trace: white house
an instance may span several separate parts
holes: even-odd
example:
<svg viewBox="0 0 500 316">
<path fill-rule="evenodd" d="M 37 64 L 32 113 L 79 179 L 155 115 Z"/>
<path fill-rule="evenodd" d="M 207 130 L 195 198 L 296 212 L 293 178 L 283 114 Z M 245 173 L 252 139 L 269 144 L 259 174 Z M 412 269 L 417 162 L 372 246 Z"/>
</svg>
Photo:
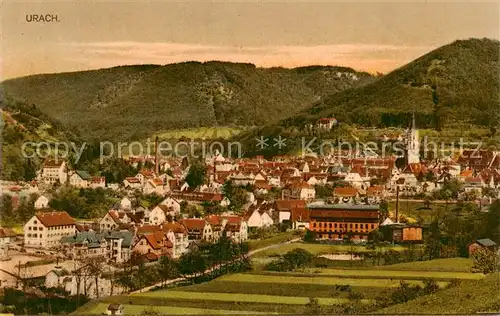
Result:
<svg viewBox="0 0 500 316">
<path fill-rule="evenodd" d="M 227 237 L 230 238 L 237 243 L 245 242 L 248 238 L 248 223 L 242 218 L 238 216 L 225 216 L 222 220 L 223 229 Z"/>
<path fill-rule="evenodd" d="M 99 226 L 101 231 L 106 230 L 113 230 L 119 226 L 120 222 L 118 215 L 118 212 L 114 210 L 110 210 L 99 222 Z"/>
<path fill-rule="evenodd" d="M 81 170 L 77 170 L 70 173 L 69 180 L 70 185 L 71 185 L 78 188 L 85 188 L 89 187 L 90 182 L 91 178 L 90 174 L 86 171 Z"/>
<path fill-rule="evenodd" d="M 132 208 L 132 204 L 131 200 L 127 197 L 124 197 L 120 202 L 120 209 L 125 210 L 130 210 Z"/>
<path fill-rule="evenodd" d="M 167 197 L 167 198 L 163 200 L 160 204 L 165 205 L 170 209 L 174 212 L 173 213 L 172 215 L 176 215 L 180 214 L 181 208 L 180 202 L 177 200 L 171 197 Z"/>
<path fill-rule="evenodd" d="M 165 232 L 168 232 L 167 236 L 174 246 L 173 249 L 172 256 L 175 258 L 179 257 L 183 254 L 188 251 L 189 242 L 187 229 L 181 224 L 177 222 L 168 222 L 161 225 L 161 229 Z M 170 232 L 174 233 L 173 237 L 175 237 L 175 239 L 172 238 L 172 234 Z"/>
<path fill-rule="evenodd" d="M 139 179 L 135 177 L 128 177 L 123 180 L 123 186 L 128 189 L 139 189 L 143 186 L 142 185 Z"/>
<path fill-rule="evenodd" d="M 95 189 L 96 188 L 105 188 L 106 186 L 106 181 L 105 177 L 101 177 L 97 176 L 95 177 L 91 177 L 90 182 L 90 187 Z"/>
<path fill-rule="evenodd" d="M 344 180 L 352 186 L 359 189 L 364 190 L 365 190 L 367 185 L 360 175 L 357 173 L 350 172 L 345 176 Z"/>
<path fill-rule="evenodd" d="M 168 205 L 162 204 L 158 205 L 152 209 L 149 215 L 149 221 L 151 225 L 159 225 L 166 222 L 167 220 L 167 215 L 169 215 L 173 216 L 179 214 L 179 213 L 175 213 L 175 209 L 170 209 Z M 180 208 L 179 211 L 180 212 Z"/>
<path fill-rule="evenodd" d="M 266 210 L 251 208 L 250 208 L 245 217 L 247 224 L 248 228 L 260 228 L 272 226 L 274 223 L 274 221 Z"/>
<path fill-rule="evenodd" d="M 33 216 L 24 226 L 24 246 L 30 248 L 44 248 L 46 249 L 59 246 L 61 237 L 75 234 L 76 230 L 76 221 L 66 212 L 41 212 Z"/>
<path fill-rule="evenodd" d="M 144 186 L 143 190 L 145 194 L 150 194 L 154 193 L 159 195 L 163 195 L 167 190 L 167 187 L 162 179 L 158 178 L 153 178 L 155 179 L 149 179 Z"/>
<path fill-rule="evenodd" d="M 41 182 L 48 184 L 53 184 L 57 182 L 61 183 L 66 183 L 67 179 L 66 163 L 65 161 L 51 160 L 47 160 L 43 165 L 38 177 Z"/>
<path fill-rule="evenodd" d="M 47 208 L 49 204 L 49 200 L 46 196 L 42 195 L 38 197 L 34 204 L 35 209 L 42 209 Z"/>
</svg>

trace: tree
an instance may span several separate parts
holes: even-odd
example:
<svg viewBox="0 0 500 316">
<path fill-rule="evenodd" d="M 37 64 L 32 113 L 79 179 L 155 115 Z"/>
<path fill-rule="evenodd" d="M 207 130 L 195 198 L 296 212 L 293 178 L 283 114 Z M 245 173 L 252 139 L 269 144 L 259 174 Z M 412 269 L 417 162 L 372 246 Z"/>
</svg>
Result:
<svg viewBox="0 0 500 316">
<path fill-rule="evenodd" d="M 0 218 L 4 224 L 12 224 L 14 221 L 14 214 L 13 209 L 12 196 L 8 195 L 9 194 L 5 194 L 1 196 L 0 214 L 1 218 Z"/>
<path fill-rule="evenodd" d="M 177 277 L 179 274 L 177 263 L 176 261 L 171 258 L 167 256 L 162 256 L 159 261 L 158 268 L 158 270 L 164 283 L 168 280 Z"/>
<path fill-rule="evenodd" d="M 316 239 L 316 233 L 308 229 L 307 229 L 304 237 L 304 241 L 309 242 L 314 242 Z"/>
<path fill-rule="evenodd" d="M 229 180 L 223 184 L 222 192 L 223 190 L 224 196 L 228 198 L 230 202 L 229 208 L 234 211 L 238 211 L 247 201 L 247 191 L 243 188 L 238 186 L 234 186 L 233 182 Z"/>
<path fill-rule="evenodd" d="M 27 222 L 35 213 L 34 200 L 32 195 L 29 199 L 25 197 L 21 197 L 19 205 L 17 209 L 17 216 L 19 221 L 23 223 Z M 36 194 L 35 197 L 36 199 Z"/>
<path fill-rule="evenodd" d="M 179 272 L 186 277 L 192 274 L 196 276 L 204 272 L 207 267 L 207 263 L 202 253 L 198 250 L 194 250 L 183 254 L 179 259 Z"/>
<path fill-rule="evenodd" d="M 283 257 L 284 261 L 288 262 L 290 266 L 294 269 L 306 267 L 312 264 L 314 257 L 312 254 L 305 250 L 301 248 L 296 248 L 286 253 Z"/>
<path fill-rule="evenodd" d="M 439 258 L 441 254 L 441 244 L 442 246 L 441 237 L 441 231 L 439 225 L 439 223 L 437 219 L 436 219 L 430 224 L 429 229 L 429 233 L 427 239 L 425 243 L 425 250 L 424 250 L 430 260 L 432 259 Z"/>
<path fill-rule="evenodd" d="M 156 309 L 155 309 L 151 306 L 149 306 L 149 307 L 141 311 L 140 316 L 158 316 L 162 315 L 162 313 Z"/>
<path fill-rule="evenodd" d="M 386 200 L 382 200 L 380 204 L 379 203 L 379 207 L 380 217 L 381 221 L 386 219 L 388 217 L 389 213 L 389 205 L 387 201 Z"/>
<path fill-rule="evenodd" d="M 473 259 L 473 263 L 472 272 L 479 272 L 485 274 L 493 273 L 500 270 L 500 260 L 498 256 L 495 252 L 488 249 L 483 248 L 479 248 L 472 255 Z"/>
<path fill-rule="evenodd" d="M 189 166 L 189 170 L 187 175 L 185 179 L 188 184 L 191 188 L 196 188 L 205 182 L 206 171 L 206 167 L 200 162 L 195 162 Z"/>
</svg>

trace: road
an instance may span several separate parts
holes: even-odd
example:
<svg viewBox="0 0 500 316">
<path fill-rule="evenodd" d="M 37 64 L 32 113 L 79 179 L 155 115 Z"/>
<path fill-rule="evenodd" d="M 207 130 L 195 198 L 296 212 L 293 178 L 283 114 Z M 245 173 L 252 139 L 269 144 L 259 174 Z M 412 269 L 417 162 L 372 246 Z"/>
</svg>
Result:
<svg viewBox="0 0 500 316">
<path fill-rule="evenodd" d="M 182 277 L 170 280 L 164 282 L 162 281 L 146 287 L 130 292 L 132 294 L 146 292 L 156 287 L 164 285 L 174 284 L 180 282 L 185 281 L 189 278 L 196 276 L 194 275 L 190 275 L 186 277 Z M 262 248 L 256 249 L 247 253 L 247 257 L 250 257 L 256 253 L 266 250 L 276 248 L 282 245 L 296 242 L 300 241 L 300 238 L 296 238 L 285 242 L 280 243 L 267 246 Z M 230 263 L 234 263 L 234 261 L 222 264 L 214 266 L 206 270 L 203 274 L 206 274 L 211 272 L 215 269 Z"/>
</svg>

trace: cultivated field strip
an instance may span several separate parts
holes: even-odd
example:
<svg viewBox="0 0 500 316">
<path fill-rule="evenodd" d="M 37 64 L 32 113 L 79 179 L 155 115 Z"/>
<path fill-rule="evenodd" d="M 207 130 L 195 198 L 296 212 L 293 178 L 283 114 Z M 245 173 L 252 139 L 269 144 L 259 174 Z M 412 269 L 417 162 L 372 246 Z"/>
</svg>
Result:
<svg viewBox="0 0 500 316">
<path fill-rule="evenodd" d="M 324 297 L 329 298 L 333 297 L 348 298 L 350 291 L 343 291 L 337 290 L 335 286 L 330 285 L 312 284 L 286 285 L 288 284 L 270 283 L 240 282 L 224 281 L 215 280 L 208 283 L 197 284 L 185 287 L 179 290 L 193 292 L 235 293 L 258 294 L 281 296 L 316 297 L 317 298 Z M 350 289 L 352 292 L 361 293 L 363 297 L 368 299 L 377 297 L 385 294 L 387 289 L 379 287 L 367 287 L 351 286 Z"/>
<path fill-rule="evenodd" d="M 134 305 L 128 304 L 124 304 L 124 312 L 128 315 L 138 315 L 145 310 L 153 309 L 157 311 L 163 315 L 222 315 L 232 315 L 263 314 L 263 312 L 253 311 L 228 310 L 208 309 L 187 307 L 167 306 Z M 101 315 L 107 308 L 107 306 L 110 304 L 100 303 L 95 305 L 92 309 L 87 312 L 90 314 L 97 314 Z"/>
<path fill-rule="evenodd" d="M 484 278 L 484 275 L 479 273 L 457 272 L 422 271 L 380 270 L 375 270 L 361 269 L 357 270 L 353 269 L 321 269 L 321 270 L 302 273 L 303 272 L 260 272 L 260 274 L 283 276 L 310 277 L 329 277 L 361 279 L 380 279 L 413 280 L 420 280 L 429 278 L 437 280 L 476 280 Z"/>
<path fill-rule="evenodd" d="M 334 285 L 343 285 L 369 287 L 380 287 L 391 288 L 398 287 L 401 281 L 399 280 L 368 278 L 342 278 L 330 276 L 300 276 L 274 275 L 252 274 L 233 274 L 220 278 L 221 281 L 245 282 L 266 283 L 295 284 L 311 284 Z M 407 283 L 412 285 L 414 284 L 423 285 L 423 282 L 418 280 L 408 280 Z M 437 282 L 440 287 L 444 287 L 449 283 L 442 281 Z"/>
<path fill-rule="evenodd" d="M 274 295 L 248 294 L 244 293 L 225 293 L 203 292 L 197 292 L 194 294 L 193 292 L 175 291 L 168 290 L 170 291 L 160 291 L 135 294 L 137 296 L 155 297 L 194 300 L 215 300 L 248 303 L 261 303 L 278 304 L 299 305 L 303 305 L 309 302 L 309 297 L 278 296 Z M 317 298 L 320 305 L 332 305 L 348 303 L 350 299 L 344 298 Z M 369 303 L 373 300 L 361 300 L 361 302 Z"/>
</svg>

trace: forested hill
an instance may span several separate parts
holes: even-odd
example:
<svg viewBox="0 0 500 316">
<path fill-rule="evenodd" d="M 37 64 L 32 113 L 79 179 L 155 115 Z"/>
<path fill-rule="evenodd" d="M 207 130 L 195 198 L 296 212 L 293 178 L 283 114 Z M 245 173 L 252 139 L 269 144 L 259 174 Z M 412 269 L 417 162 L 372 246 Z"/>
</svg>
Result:
<svg viewBox="0 0 500 316">
<path fill-rule="evenodd" d="M 367 126 L 383 127 L 388 126 L 407 126 L 411 113 L 416 112 L 418 126 L 440 129 L 453 125 L 471 125 L 494 126 L 499 124 L 500 107 L 499 82 L 499 60 L 500 42 L 489 39 L 470 39 L 468 40 L 459 40 L 434 50 L 402 67 L 367 85 L 332 95 L 294 117 L 284 121 L 280 125 L 299 127 L 310 121 L 323 117 L 335 116 L 339 121 Z"/>
<path fill-rule="evenodd" d="M 262 125 L 283 119 L 317 103 L 324 96 L 371 82 L 373 78 L 368 73 L 359 73 L 349 68 L 314 66 L 291 69 L 277 68 L 258 68 L 251 64 L 219 62 L 187 62 L 162 66 L 153 65 L 127 66 L 98 70 L 56 74 L 37 75 L 4 81 L 1 85 L 7 106 L 19 102 L 29 105 L 56 120 L 85 139 L 129 140 L 146 138 L 159 131 L 200 126 L 237 126 Z"/>
</svg>

